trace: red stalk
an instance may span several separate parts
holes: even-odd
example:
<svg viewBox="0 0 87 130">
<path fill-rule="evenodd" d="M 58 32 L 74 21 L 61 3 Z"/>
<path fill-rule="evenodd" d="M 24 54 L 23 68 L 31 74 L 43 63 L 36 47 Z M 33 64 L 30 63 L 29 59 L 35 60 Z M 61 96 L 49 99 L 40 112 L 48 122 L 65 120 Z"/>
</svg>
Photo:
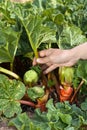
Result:
<svg viewBox="0 0 87 130">
<path fill-rule="evenodd" d="M 33 107 L 37 107 L 36 106 L 33 102 L 22 100 L 18 100 L 16 101 L 22 104 L 28 105 Z"/>
</svg>

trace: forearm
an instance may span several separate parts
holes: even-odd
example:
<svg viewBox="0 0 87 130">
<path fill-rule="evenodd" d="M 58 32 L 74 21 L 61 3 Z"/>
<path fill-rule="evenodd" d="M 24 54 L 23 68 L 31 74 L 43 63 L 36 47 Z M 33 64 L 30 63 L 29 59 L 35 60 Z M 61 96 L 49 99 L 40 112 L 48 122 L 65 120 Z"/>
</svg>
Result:
<svg viewBox="0 0 87 130">
<path fill-rule="evenodd" d="M 77 56 L 78 60 L 81 59 L 86 60 L 87 58 L 87 42 L 82 44 L 78 46 L 77 46 L 70 50 L 75 54 L 73 55 Z"/>
</svg>

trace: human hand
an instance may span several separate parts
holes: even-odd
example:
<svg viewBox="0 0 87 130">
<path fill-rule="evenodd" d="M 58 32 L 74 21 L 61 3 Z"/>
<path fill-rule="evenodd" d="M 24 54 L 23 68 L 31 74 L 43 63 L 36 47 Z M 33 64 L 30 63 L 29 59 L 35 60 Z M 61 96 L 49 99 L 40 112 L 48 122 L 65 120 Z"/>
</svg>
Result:
<svg viewBox="0 0 87 130">
<path fill-rule="evenodd" d="M 63 66 L 73 66 L 78 60 L 78 56 L 76 55 L 76 51 L 73 50 L 75 49 L 65 50 L 58 49 L 54 49 L 50 48 L 52 49 L 43 50 L 39 52 L 39 57 L 41 58 L 35 59 L 34 58 L 33 65 L 36 65 L 37 63 L 42 65 L 42 69 L 44 74 L 46 74 L 50 72 L 58 67 Z"/>
</svg>

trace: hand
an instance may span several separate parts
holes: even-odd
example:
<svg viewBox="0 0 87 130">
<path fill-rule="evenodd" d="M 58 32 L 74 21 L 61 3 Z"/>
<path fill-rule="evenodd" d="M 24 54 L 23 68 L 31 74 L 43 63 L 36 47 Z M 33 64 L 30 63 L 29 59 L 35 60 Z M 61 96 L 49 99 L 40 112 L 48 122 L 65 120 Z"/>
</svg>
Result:
<svg viewBox="0 0 87 130">
<path fill-rule="evenodd" d="M 36 65 L 38 63 L 42 65 L 43 73 L 46 74 L 49 72 L 50 72 L 58 67 L 63 66 L 71 66 L 75 64 L 78 60 L 79 59 L 77 55 L 76 56 L 76 51 L 74 51 L 75 49 L 66 50 L 56 49 L 46 49 L 48 50 L 43 50 L 39 52 L 39 57 L 41 58 L 36 59 L 38 60 L 34 59 L 33 64 L 34 65 Z"/>
</svg>

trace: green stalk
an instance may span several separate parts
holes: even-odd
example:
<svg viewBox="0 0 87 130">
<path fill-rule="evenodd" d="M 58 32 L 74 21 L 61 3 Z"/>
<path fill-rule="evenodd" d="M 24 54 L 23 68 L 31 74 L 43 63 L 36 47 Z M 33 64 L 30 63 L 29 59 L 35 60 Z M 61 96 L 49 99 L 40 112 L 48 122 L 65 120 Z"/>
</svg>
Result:
<svg viewBox="0 0 87 130">
<path fill-rule="evenodd" d="M 14 62 L 10 63 L 10 69 L 13 73 L 13 63 Z"/>
<path fill-rule="evenodd" d="M 2 67 L 0 67 L 0 72 L 4 73 L 13 77 L 16 79 L 21 80 L 20 76 L 13 72 Z"/>
<path fill-rule="evenodd" d="M 37 49 L 34 51 L 36 59 L 39 58 L 38 52 Z"/>
</svg>

